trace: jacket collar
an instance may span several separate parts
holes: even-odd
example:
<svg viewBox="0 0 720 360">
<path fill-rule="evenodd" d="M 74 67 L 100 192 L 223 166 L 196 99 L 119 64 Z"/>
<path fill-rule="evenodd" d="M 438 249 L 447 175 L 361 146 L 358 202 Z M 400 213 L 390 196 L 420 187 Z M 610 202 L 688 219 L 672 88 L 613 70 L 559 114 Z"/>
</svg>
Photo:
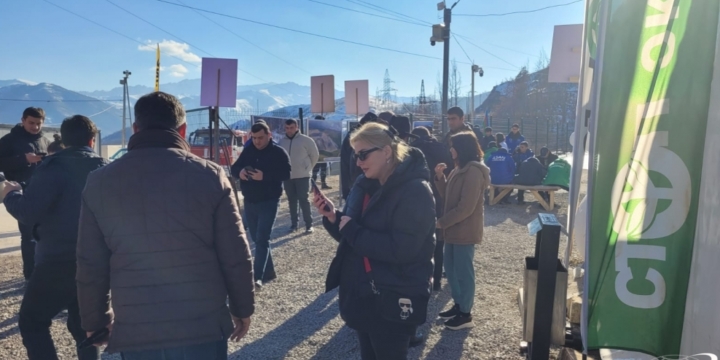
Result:
<svg viewBox="0 0 720 360">
<path fill-rule="evenodd" d="M 185 140 L 177 131 L 169 129 L 145 129 L 131 136 L 128 145 L 128 151 L 146 148 L 164 148 L 168 149 L 172 148 L 181 150 L 190 151 L 190 146 Z"/>
</svg>

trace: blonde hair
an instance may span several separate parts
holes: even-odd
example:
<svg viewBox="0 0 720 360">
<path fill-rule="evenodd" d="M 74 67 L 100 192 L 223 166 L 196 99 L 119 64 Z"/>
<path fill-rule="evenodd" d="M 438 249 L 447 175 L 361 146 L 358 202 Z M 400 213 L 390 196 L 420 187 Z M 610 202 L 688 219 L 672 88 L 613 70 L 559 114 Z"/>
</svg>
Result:
<svg viewBox="0 0 720 360">
<path fill-rule="evenodd" d="M 350 140 L 351 145 L 354 147 L 358 141 L 366 142 L 372 146 L 382 149 L 389 145 L 393 154 L 392 160 L 396 166 L 405 159 L 409 152 L 409 146 L 391 133 L 388 126 L 379 123 L 371 122 L 363 125 L 351 135 Z"/>
</svg>

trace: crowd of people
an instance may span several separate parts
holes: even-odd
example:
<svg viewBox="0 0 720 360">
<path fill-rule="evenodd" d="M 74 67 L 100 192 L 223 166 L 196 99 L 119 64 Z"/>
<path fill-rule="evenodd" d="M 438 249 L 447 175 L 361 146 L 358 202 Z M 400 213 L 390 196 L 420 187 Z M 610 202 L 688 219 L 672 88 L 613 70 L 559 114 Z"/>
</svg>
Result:
<svg viewBox="0 0 720 360">
<path fill-rule="evenodd" d="M 290 234 L 304 225 L 305 235 L 314 233 L 311 203 L 323 217 L 322 226 L 339 243 L 327 274 L 326 291 L 338 289 L 340 313 L 347 326 L 356 331 L 362 359 L 405 359 L 410 347 L 424 340 L 417 328 L 427 321 L 427 307 L 433 291 L 439 291 L 444 275 L 451 290 L 453 306 L 439 314 L 449 331 L 474 327 L 472 311 L 475 295 L 474 254 L 483 237 L 485 196 L 490 184 L 557 183 L 569 166 L 544 148 L 535 156 L 516 125 L 507 137 L 488 128 L 480 140 L 465 121 L 462 109 L 455 107 L 447 111 L 449 131 L 440 142 L 425 128 L 412 129 L 410 119 L 388 112 L 366 114 L 342 142 L 340 193 L 346 204 L 340 210 L 325 192 L 329 187 L 322 178 L 322 189 L 316 185 L 319 151 L 314 140 L 300 132 L 297 120 L 287 119 L 284 138 L 274 140 L 268 125 L 260 120 L 251 126 L 251 138 L 227 175 L 220 165 L 193 155 L 185 138 L 185 111 L 177 98 L 161 91 L 139 97 L 134 108 L 135 120 L 127 154 L 110 164 L 93 150 L 97 129 L 91 119 L 80 115 L 65 118 L 53 143 L 43 135 L 44 111 L 29 107 L 22 115 L 21 124 L 0 140 L 0 169 L 6 177 L 2 196 L 8 212 L 18 221 L 22 243 L 23 273 L 27 281 L 19 317 L 20 332 L 29 359 L 58 359 L 49 330 L 52 318 L 65 309 L 68 313 L 67 327 L 78 346 L 79 360 L 99 359 L 99 346 L 121 353 L 124 359 L 227 359 L 228 340 L 239 341 L 249 331 L 256 293 L 277 278 L 270 240 L 284 191 L 290 208 Z M 234 196 L 231 178 L 238 180 L 243 197 L 243 216 Z M 252 256 L 246 232 L 256 246 Z"/>
</svg>

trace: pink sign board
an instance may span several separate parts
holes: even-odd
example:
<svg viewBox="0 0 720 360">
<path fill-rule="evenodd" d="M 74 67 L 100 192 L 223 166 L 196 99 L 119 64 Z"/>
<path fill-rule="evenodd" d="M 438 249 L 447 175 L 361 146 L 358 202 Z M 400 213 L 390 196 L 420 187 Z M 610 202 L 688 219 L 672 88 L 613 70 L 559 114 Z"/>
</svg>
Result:
<svg viewBox="0 0 720 360">
<path fill-rule="evenodd" d="M 334 75 L 328 75 L 324 76 L 315 76 L 311 77 L 311 113 L 331 113 L 335 112 L 335 100 L 334 79 Z"/>
<path fill-rule="evenodd" d="M 201 86 L 201 93 L 200 106 L 236 107 L 237 87 L 237 79 L 238 59 L 203 58 L 202 63 Z"/>
<path fill-rule="evenodd" d="M 357 80 L 355 81 L 345 81 L 345 96 L 346 114 L 357 114 L 355 115 L 366 114 L 369 110 L 369 80 Z"/>
<path fill-rule="evenodd" d="M 576 25 L 555 25 L 554 31 L 551 55 L 548 78 L 548 81 L 552 83 L 577 83 L 579 80 L 581 61 L 581 54 L 583 26 L 581 23 Z"/>
</svg>

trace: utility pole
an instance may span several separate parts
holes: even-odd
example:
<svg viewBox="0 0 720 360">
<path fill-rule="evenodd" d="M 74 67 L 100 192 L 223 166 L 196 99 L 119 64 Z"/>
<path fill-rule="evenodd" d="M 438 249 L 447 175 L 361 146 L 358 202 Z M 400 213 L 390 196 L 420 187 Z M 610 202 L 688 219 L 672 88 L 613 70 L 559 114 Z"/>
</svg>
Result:
<svg viewBox="0 0 720 360">
<path fill-rule="evenodd" d="M 470 104 L 471 102 L 470 116 L 470 120 L 472 124 L 474 121 L 474 115 L 475 107 L 474 103 L 475 87 L 475 72 L 479 73 L 480 78 L 481 77 L 485 74 L 484 73 L 483 69 L 477 65 L 473 64 L 471 68 L 472 69 L 471 78 L 471 99 Z"/>
<path fill-rule="evenodd" d="M 131 110 L 128 105 L 128 109 L 126 110 L 126 103 L 129 103 L 128 85 L 127 82 L 128 78 L 131 74 L 131 72 L 127 70 L 123 71 L 124 78 L 120 80 L 120 84 L 123 85 L 123 112 L 121 136 L 122 138 L 122 148 L 126 148 L 126 112 Z"/>
<path fill-rule="evenodd" d="M 460 0 L 458 0 L 448 9 L 444 1 L 437 4 L 437 10 L 444 10 L 444 23 L 439 25 L 433 25 L 433 35 L 431 38 L 431 45 L 434 46 L 436 42 L 440 41 L 444 42 L 443 61 L 443 84 L 441 104 L 442 118 L 442 130 L 445 135 L 448 131 L 448 127 L 446 118 L 448 107 L 448 89 L 449 67 L 450 37 L 450 28 L 452 13 L 452 9 L 458 4 Z"/>
</svg>

